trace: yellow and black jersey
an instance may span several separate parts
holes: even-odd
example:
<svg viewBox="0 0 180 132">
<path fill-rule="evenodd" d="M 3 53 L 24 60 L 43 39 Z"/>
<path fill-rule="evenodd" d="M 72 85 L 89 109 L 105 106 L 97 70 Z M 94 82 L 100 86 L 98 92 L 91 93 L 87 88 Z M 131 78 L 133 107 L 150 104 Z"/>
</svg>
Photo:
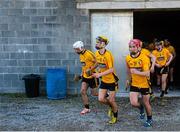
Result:
<svg viewBox="0 0 180 132">
<path fill-rule="evenodd" d="M 165 66 L 165 65 L 169 58 L 171 53 L 165 48 L 164 48 L 160 51 L 155 50 L 151 53 L 156 57 L 156 63 L 160 65 L 161 66 Z"/>
<path fill-rule="evenodd" d="M 94 53 L 89 50 L 85 50 L 85 52 L 84 50 L 82 54 L 80 54 L 79 58 L 80 56 L 80 61 L 82 65 L 82 76 L 85 78 L 92 78 L 92 76 L 88 76 L 86 72 L 86 70 L 87 70 L 91 68 L 95 65 L 96 61 L 96 59 Z M 95 70 L 94 70 L 90 72 L 95 72 Z"/>
<path fill-rule="evenodd" d="M 150 59 L 145 55 L 141 53 L 140 54 L 139 56 L 135 58 L 131 56 L 130 55 L 126 56 L 126 62 L 129 69 L 134 68 L 132 69 L 137 69 L 137 70 L 142 72 L 147 71 L 149 70 L 150 64 Z M 132 80 L 131 85 L 139 88 L 147 88 L 151 87 L 149 85 L 149 79 L 148 77 L 135 74 L 131 74 L 131 76 Z"/>
<path fill-rule="evenodd" d="M 173 46 L 169 46 L 166 48 L 174 57 L 175 53 L 175 48 Z"/>
<path fill-rule="evenodd" d="M 100 54 L 99 51 L 96 51 L 95 55 L 96 57 L 97 63 L 98 61 L 98 68 L 97 68 L 99 73 L 103 72 L 111 68 L 113 68 L 115 72 L 114 65 L 114 59 L 112 53 L 110 51 L 106 50 L 104 54 Z M 114 83 L 115 81 L 115 79 L 113 73 L 108 74 L 101 77 L 103 78 L 101 80 L 105 83 Z"/>
<path fill-rule="evenodd" d="M 143 48 L 140 50 L 142 51 L 140 52 L 148 57 L 150 57 L 151 52 L 148 50 L 144 48 Z"/>
<path fill-rule="evenodd" d="M 150 68 L 151 66 L 151 57 L 150 59 L 151 52 L 148 50 L 144 48 L 142 48 L 141 53 L 145 55 L 149 58 L 150 62 Z"/>
</svg>

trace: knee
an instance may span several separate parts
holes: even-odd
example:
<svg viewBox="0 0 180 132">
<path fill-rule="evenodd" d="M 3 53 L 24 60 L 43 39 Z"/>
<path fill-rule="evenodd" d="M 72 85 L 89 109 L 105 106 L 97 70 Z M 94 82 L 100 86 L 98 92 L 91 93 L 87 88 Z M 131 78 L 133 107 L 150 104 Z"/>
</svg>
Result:
<svg viewBox="0 0 180 132">
<path fill-rule="evenodd" d="M 99 102 L 104 103 L 105 101 L 106 100 L 102 97 L 99 97 L 98 100 Z"/>
<path fill-rule="evenodd" d="M 86 95 L 86 90 L 85 89 L 81 89 L 81 95 Z"/>
<path fill-rule="evenodd" d="M 166 84 L 166 80 L 162 80 L 162 84 Z"/>
<path fill-rule="evenodd" d="M 131 101 L 131 105 L 134 107 L 135 107 L 139 106 L 138 102 L 134 101 Z"/>
</svg>

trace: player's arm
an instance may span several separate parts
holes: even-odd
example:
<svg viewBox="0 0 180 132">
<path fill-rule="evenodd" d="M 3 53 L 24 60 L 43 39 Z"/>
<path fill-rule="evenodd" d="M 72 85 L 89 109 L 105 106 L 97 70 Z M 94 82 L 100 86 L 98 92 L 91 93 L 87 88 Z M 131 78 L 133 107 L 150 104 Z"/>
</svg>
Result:
<svg viewBox="0 0 180 132">
<path fill-rule="evenodd" d="M 169 66 L 169 65 L 173 58 L 173 56 L 170 52 L 169 54 L 169 58 L 165 65 L 165 66 Z"/>
<path fill-rule="evenodd" d="M 105 59 L 107 60 L 106 63 L 106 67 L 108 67 L 108 69 L 104 71 L 105 72 L 97 73 L 93 74 L 94 77 L 98 78 L 103 76 L 114 72 L 113 64 L 113 60 L 111 55 L 110 55 Z"/>
<path fill-rule="evenodd" d="M 153 73 L 154 72 L 154 68 L 156 60 L 156 57 L 151 53 L 149 56 L 151 59 L 152 64 L 151 65 L 150 71 Z"/>
<path fill-rule="evenodd" d="M 89 68 L 91 71 L 97 68 L 98 66 L 98 62 L 95 60 L 93 61 L 94 65 Z"/>
<path fill-rule="evenodd" d="M 137 74 L 137 75 L 149 77 L 150 76 L 150 72 L 149 67 L 150 63 L 149 59 L 144 58 L 143 61 L 143 71 L 140 71 L 134 68 L 131 68 L 130 71 L 132 74 Z"/>
<path fill-rule="evenodd" d="M 126 71 L 127 75 L 126 82 L 125 90 L 129 90 L 128 89 L 131 83 L 131 74 L 130 69 L 127 63 L 126 64 Z"/>
<path fill-rule="evenodd" d="M 95 73 L 91 76 L 98 78 L 105 75 L 109 74 L 114 72 L 114 68 L 110 68 L 105 71 L 100 73 Z"/>
<path fill-rule="evenodd" d="M 176 56 L 176 52 L 173 46 L 173 52 L 172 56 L 173 54 L 173 58 L 172 61 Z"/>
<path fill-rule="evenodd" d="M 150 75 L 150 71 L 149 70 L 147 71 L 142 71 L 144 72 L 139 71 L 136 69 L 132 69 L 134 68 L 130 69 L 131 73 L 133 74 L 137 74 L 137 75 L 149 77 Z"/>
</svg>

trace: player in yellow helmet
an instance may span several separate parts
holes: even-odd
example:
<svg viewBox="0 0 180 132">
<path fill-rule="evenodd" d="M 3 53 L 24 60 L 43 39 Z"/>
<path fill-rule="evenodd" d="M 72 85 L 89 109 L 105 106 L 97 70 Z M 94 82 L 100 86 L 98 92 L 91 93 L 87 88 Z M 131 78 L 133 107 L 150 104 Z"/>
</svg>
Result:
<svg viewBox="0 0 180 132">
<path fill-rule="evenodd" d="M 155 56 L 156 56 L 155 70 L 157 77 L 157 83 L 159 86 L 161 82 L 161 92 L 160 97 L 163 97 L 164 96 L 167 84 L 166 80 L 167 80 L 169 69 L 169 65 L 173 57 L 171 53 L 165 48 L 163 48 L 163 41 L 157 42 L 159 41 L 155 42 L 155 47 L 156 49 L 151 53 Z"/>
<path fill-rule="evenodd" d="M 144 110 L 144 105 L 146 110 L 147 115 L 147 119 L 145 123 L 144 124 L 145 127 L 149 127 L 152 126 L 152 111 L 151 106 L 149 101 L 150 95 L 149 96 L 150 88 L 149 82 L 148 78 L 150 77 L 150 59 L 143 53 L 139 50 L 140 44 L 141 46 L 141 41 L 138 39 L 132 39 L 129 43 L 129 49 L 130 53 L 126 58 L 127 68 L 128 72 L 128 76 L 131 81 L 130 88 L 130 101 L 132 105 L 132 106 L 136 107 L 140 109 L 140 118 L 143 119 L 144 119 L 145 115 Z M 143 95 L 142 96 L 143 104 L 141 104 L 138 100 L 139 94 Z M 129 80 L 127 80 L 127 85 L 129 84 Z"/>
<path fill-rule="evenodd" d="M 115 100 L 116 90 L 118 86 L 117 85 L 117 76 L 115 75 L 114 58 L 111 52 L 105 48 L 107 45 L 109 41 L 108 40 L 105 36 L 98 36 L 96 39 L 96 47 L 97 51 L 95 53 L 96 59 L 98 63 L 97 71 L 99 72 L 93 74 L 93 77 L 100 78 L 101 78 L 101 83 L 99 87 L 99 93 L 98 100 L 102 103 L 109 106 L 110 108 L 108 112 L 108 116 L 112 117 L 111 118 L 109 122 L 111 124 L 113 124 L 117 122 L 118 114 L 118 108 L 117 104 Z M 108 91 L 109 93 L 108 99 L 106 96 Z"/>
<path fill-rule="evenodd" d="M 148 80 L 148 79 L 150 76 L 150 59 L 145 54 L 141 53 L 139 49 L 141 41 L 138 39 L 131 39 L 129 43 L 129 48 L 130 54 L 126 56 L 126 60 L 128 77 L 126 84 L 126 85 L 130 85 L 130 99 L 131 105 L 137 108 L 139 108 L 140 112 L 140 119 L 144 119 L 145 118 L 144 107 L 145 106 L 146 111 L 147 115 L 147 119 L 145 123 L 144 124 L 145 127 L 151 127 L 152 125 L 152 112 L 151 105 L 149 100 L 150 96 L 149 91 L 150 93 L 150 86 Z M 143 104 L 141 104 L 138 100 L 138 98 L 141 93 Z"/>
<path fill-rule="evenodd" d="M 95 89 L 97 86 L 97 79 L 93 77 L 92 78 L 92 73 L 95 72 L 96 65 L 97 63 L 96 64 L 96 59 L 94 53 L 89 50 L 86 50 L 84 47 L 84 45 L 82 41 L 78 41 L 73 44 L 73 48 L 76 53 L 79 54 L 80 61 L 82 65 L 82 71 L 81 75 L 82 77 L 81 92 L 82 100 L 84 105 L 84 109 L 79 113 L 81 114 L 85 114 L 90 112 L 90 110 L 88 98 L 87 93 L 88 87 L 92 88 L 91 89 L 92 94 L 96 96 L 96 92 Z"/>
</svg>

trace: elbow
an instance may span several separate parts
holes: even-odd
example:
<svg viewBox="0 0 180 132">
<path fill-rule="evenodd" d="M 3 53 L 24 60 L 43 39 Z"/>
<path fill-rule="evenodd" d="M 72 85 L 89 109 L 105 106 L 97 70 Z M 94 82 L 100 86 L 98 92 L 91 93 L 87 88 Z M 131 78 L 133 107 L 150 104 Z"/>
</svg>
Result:
<svg viewBox="0 0 180 132">
<path fill-rule="evenodd" d="M 113 73 L 114 71 L 113 67 L 112 69 L 111 67 L 110 72 Z"/>
</svg>

